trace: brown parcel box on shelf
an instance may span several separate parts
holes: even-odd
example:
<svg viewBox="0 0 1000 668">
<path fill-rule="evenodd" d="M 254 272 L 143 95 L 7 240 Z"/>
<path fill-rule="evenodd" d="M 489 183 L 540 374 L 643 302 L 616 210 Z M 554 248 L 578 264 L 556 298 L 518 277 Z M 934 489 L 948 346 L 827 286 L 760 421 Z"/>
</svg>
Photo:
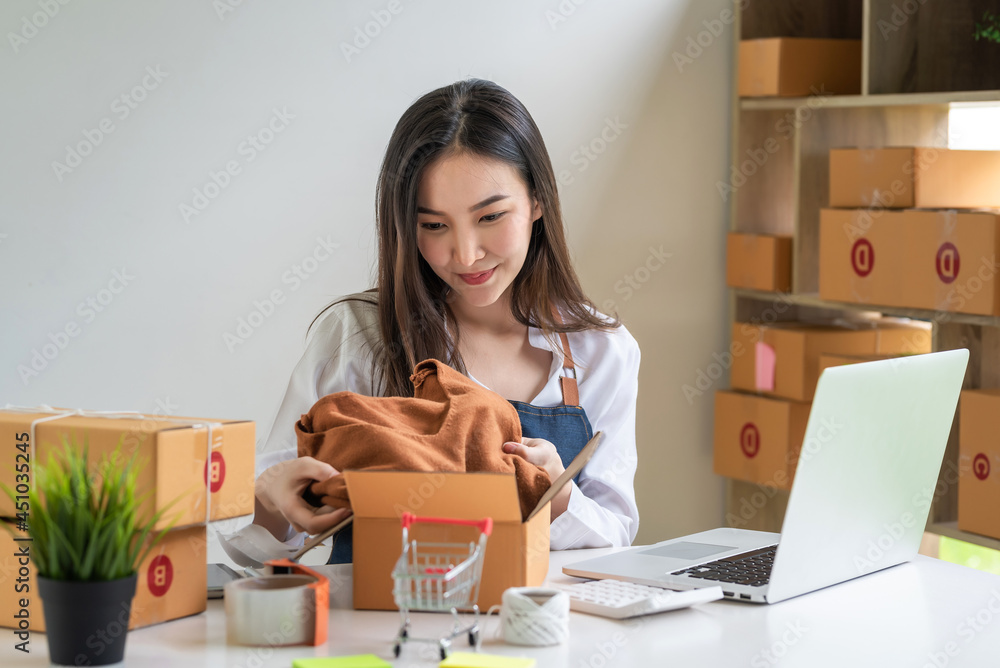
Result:
<svg viewBox="0 0 1000 668">
<path fill-rule="evenodd" d="M 540 586 L 548 573 L 550 512 L 548 506 L 522 523 L 515 477 L 511 474 L 398 472 L 386 471 L 346 471 L 345 475 L 354 514 L 353 531 L 354 609 L 395 610 L 391 573 L 402 551 L 401 513 L 408 511 L 420 517 L 440 517 L 471 520 L 493 518 L 493 531 L 487 542 L 478 606 L 482 609 L 501 603 L 502 592 L 511 586 Z M 478 540 L 478 531 L 474 528 L 419 524 L 411 529 L 411 539 L 433 542 L 461 542 Z"/>
<path fill-rule="evenodd" d="M 726 280 L 728 286 L 765 291 L 779 291 L 786 292 L 791 289 L 791 237 L 758 234 L 728 233 L 727 240 Z"/>
<path fill-rule="evenodd" d="M 757 325 L 749 323 L 734 322 L 732 336 L 733 362 L 731 372 L 731 384 L 734 389 L 756 392 L 797 401 L 811 401 L 819 378 L 819 358 L 822 353 L 855 354 L 888 354 L 925 353 L 931 351 L 931 333 L 929 325 L 885 318 L 871 323 L 859 323 L 854 327 L 815 324 L 799 322 L 782 322 L 769 325 Z M 757 386 L 757 364 L 767 362 L 758 358 L 757 342 L 769 346 L 774 352 L 773 389 Z"/>
<path fill-rule="evenodd" d="M 790 489 L 805 431 L 811 404 L 718 390 L 715 395 L 714 413 L 715 414 L 713 468 L 715 474 L 786 490 Z"/>
<path fill-rule="evenodd" d="M 954 150 L 939 148 L 890 147 L 870 149 L 854 148 L 831 149 L 829 156 L 830 207 L 917 208 L 1000 208 L 1000 151 Z"/>
<path fill-rule="evenodd" d="M 900 241 L 906 238 L 907 230 L 903 229 L 904 222 L 895 212 L 856 210 L 823 209 L 820 213 L 819 286 L 820 297 L 825 300 L 882 305 L 901 305 L 903 301 L 903 274 L 906 263 L 910 261 Z"/>
<path fill-rule="evenodd" d="M 738 95 L 745 97 L 766 96 L 806 96 L 816 94 L 859 94 L 861 90 L 862 42 L 857 40 L 799 38 L 767 38 L 740 41 L 739 49 Z"/>
<path fill-rule="evenodd" d="M 154 490 L 145 504 L 146 512 L 152 512 L 178 499 L 156 528 L 164 528 L 176 517 L 176 527 L 206 522 L 206 488 L 211 490 L 211 521 L 250 514 L 254 508 L 253 483 L 255 446 L 253 422 L 170 417 L 153 415 L 123 418 L 73 415 L 37 423 L 35 435 L 36 443 L 31 444 L 31 464 L 46 461 L 52 445 L 60 449 L 62 436 L 75 436 L 80 442 L 87 440 L 92 458 L 113 451 L 121 441 L 125 452 L 130 455 L 138 448 L 138 459 L 145 462 L 138 479 L 138 490 Z M 15 434 L 29 434 L 32 421 L 52 417 L 50 413 L 28 413 L 0 410 L 0 443 L 16 443 Z M 222 423 L 222 428 L 212 428 L 211 465 L 207 466 L 208 452 L 208 428 L 185 424 L 184 420 Z M 14 516 L 12 501 L 0 493 L 0 516 Z M 13 488 L 14 467 L 0 467 L 0 481 Z"/>
<path fill-rule="evenodd" d="M 959 416 L 959 471 L 958 494 L 958 529 L 1000 539 L 1000 437 L 1000 389 L 987 390 L 966 390 L 961 393 Z"/>
<path fill-rule="evenodd" d="M 821 211 L 819 284 L 821 298 L 830 300 L 988 315 L 1000 315 L 1000 289 L 998 285 L 997 259 L 1000 252 L 1000 215 L 988 212 L 925 211 L 921 210 L 879 211 L 826 209 Z"/>
<path fill-rule="evenodd" d="M 202 612 L 207 606 L 206 525 L 170 530 L 139 566 L 135 596 L 132 603 L 128 626 L 133 629 L 155 624 Z M 16 554 L 20 549 L 31 549 L 31 541 L 15 541 L 9 531 L 0 526 L 0 574 L 7 573 L 0 587 L 0 626 L 19 628 L 18 614 L 27 616 L 29 630 L 44 632 L 45 628 L 41 599 L 37 596 L 36 569 L 33 561 L 27 565 L 28 577 L 23 576 L 25 566 Z"/>
<path fill-rule="evenodd" d="M 1000 255 L 1000 215 L 985 212 L 963 213 L 952 211 L 930 211 L 909 210 L 896 213 L 907 229 L 906 252 L 910 260 L 904 267 L 903 305 L 917 308 L 987 315 L 1000 315 L 1000 290 L 998 286 L 997 260 Z"/>
</svg>

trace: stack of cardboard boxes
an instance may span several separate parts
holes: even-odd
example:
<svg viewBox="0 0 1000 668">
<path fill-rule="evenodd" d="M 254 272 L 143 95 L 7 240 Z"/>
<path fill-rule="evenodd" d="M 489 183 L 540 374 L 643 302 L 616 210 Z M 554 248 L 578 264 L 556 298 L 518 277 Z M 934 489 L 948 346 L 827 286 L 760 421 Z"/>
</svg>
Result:
<svg viewBox="0 0 1000 668">
<path fill-rule="evenodd" d="M 173 521 L 173 525 L 139 567 L 136 594 L 132 605 L 129 628 L 141 627 L 201 612 L 206 608 L 206 522 L 251 514 L 253 510 L 255 436 L 254 422 L 155 416 L 78 414 L 58 408 L 51 412 L 0 411 L 0 443 L 4 443 L 8 462 L 0 465 L 0 482 L 17 491 L 24 490 L 24 478 L 16 479 L 15 464 L 27 464 L 28 479 L 36 465 L 47 461 L 52 452 L 61 448 L 63 438 L 86 444 L 92 461 L 120 445 L 127 456 L 137 451 L 142 467 L 137 488 L 151 491 L 139 514 L 147 517 L 172 503 L 156 528 L 164 529 Z M 29 559 L 31 540 L 19 540 L 0 528 L 0 625 L 44 632 L 44 620 L 36 586 L 34 565 Z M 0 516 L 9 521 L 23 519 L 8 497 L 0 493 Z M 16 538 L 27 539 L 22 530 Z"/>
<path fill-rule="evenodd" d="M 1000 151 L 973 151 L 907 147 L 870 149 L 835 149 L 830 151 L 830 208 L 821 211 L 819 288 L 821 298 L 828 300 L 1000 316 L 1000 288 L 997 263 L 1000 250 L 1000 214 L 988 209 L 1000 209 Z"/>
<path fill-rule="evenodd" d="M 786 490 L 790 489 L 805 431 L 810 407 L 822 369 L 837 364 L 847 364 L 903 355 L 929 352 L 931 348 L 930 327 L 920 323 L 885 318 L 846 325 L 782 322 L 766 325 L 744 322 L 734 323 L 732 335 L 731 391 L 718 391 L 715 397 L 714 472 L 724 476 Z"/>
</svg>

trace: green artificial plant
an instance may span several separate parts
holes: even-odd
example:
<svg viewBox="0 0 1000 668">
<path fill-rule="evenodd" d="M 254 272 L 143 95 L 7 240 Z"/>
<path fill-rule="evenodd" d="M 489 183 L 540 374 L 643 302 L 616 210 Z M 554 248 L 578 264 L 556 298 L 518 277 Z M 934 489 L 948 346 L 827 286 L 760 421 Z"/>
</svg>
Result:
<svg viewBox="0 0 1000 668">
<path fill-rule="evenodd" d="M 18 514 L 18 528 L 26 528 L 31 539 L 30 555 L 40 576 L 51 580 L 110 581 L 133 575 L 142 561 L 159 541 L 166 530 L 154 532 L 154 528 L 170 504 L 143 521 L 139 516 L 139 510 L 150 491 L 137 495 L 137 479 L 141 468 L 134 454 L 126 459 L 119 444 L 115 451 L 102 455 L 92 470 L 89 464 L 87 445 L 71 444 L 64 437 L 62 450 L 52 453 L 45 464 L 36 466 L 32 474 L 34 481 L 27 494 L 28 509 Z M 4 491 L 21 511 L 13 491 L 3 484 Z M 152 539 L 145 543 L 152 532 Z"/>
<path fill-rule="evenodd" d="M 981 24 L 978 20 L 975 24 L 975 29 L 973 36 L 977 42 L 981 39 L 998 44 L 1000 44 L 1000 17 L 989 11 L 985 11 L 983 17 Z"/>
</svg>

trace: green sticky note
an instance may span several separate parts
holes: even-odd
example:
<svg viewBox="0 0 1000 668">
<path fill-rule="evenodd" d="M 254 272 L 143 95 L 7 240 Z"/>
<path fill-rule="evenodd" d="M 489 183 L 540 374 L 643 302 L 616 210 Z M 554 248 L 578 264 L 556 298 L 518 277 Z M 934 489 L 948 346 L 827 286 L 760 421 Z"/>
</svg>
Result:
<svg viewBox="0 0 1000 668">
<path fill-rule="evenodd" d="M 390 664 L 372 653 L 364 655 L 358 655 L 335 657 L 323 657 L 295 659 L 292 664 L 292 668 L 392 668 Z"/>
<path fill-rule="evenodd" d="M 526 658 L 520 658 L 469 652 L 455 652 L 439 664 L 439 668 L 532 668 L 536 663 L 536 659 Z"/>
</svg>

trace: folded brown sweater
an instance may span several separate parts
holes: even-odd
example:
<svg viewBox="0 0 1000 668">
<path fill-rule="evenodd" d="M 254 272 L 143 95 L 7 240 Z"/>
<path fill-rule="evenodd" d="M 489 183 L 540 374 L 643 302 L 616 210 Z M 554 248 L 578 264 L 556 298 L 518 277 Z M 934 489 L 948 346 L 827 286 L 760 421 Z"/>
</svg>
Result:
<svg viewBox="0 0 1000 668">
<path fill-rule="evenodd" d="M 498 472 L 515 474 L 523 519 L 531 512 L 552 482 L 545 471 L 520 457 L 502 452 L 503 442 L 522 440 L 518 413 L 509 402 L 438 360 L 430 359 L 417 364 L 411 377 L 414 387 L 414 397 L 370 397 L 350 392 L 340 392 L 322 397 L 296 425 L 299 456 L 310 456 L 330 464 L 339 471 L 359 469 L 442 472 Z M 311 492 L 331 507 L 351 507 L 343 475 L 337 475 L 327 480 L 311 484 Z"/>
</svg>

